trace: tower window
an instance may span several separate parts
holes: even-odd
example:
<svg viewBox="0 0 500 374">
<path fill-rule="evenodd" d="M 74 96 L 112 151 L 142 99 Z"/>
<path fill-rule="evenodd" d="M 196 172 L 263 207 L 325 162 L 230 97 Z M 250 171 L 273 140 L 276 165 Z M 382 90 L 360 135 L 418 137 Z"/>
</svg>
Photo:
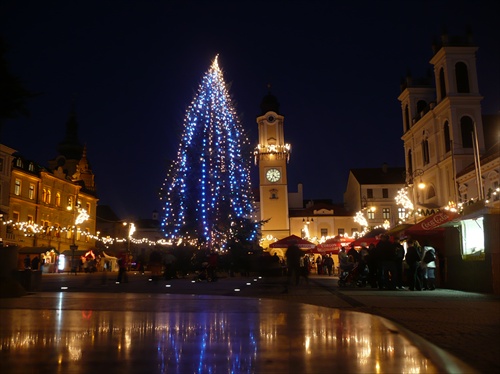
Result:
<svg viewBox="0 0 500 374">
<path fill-rule="evenodd" d="M 404 118 L 406 131 L 409 131 L 410 127 L 410 123 L 409 110 L 408 105 L 405 105 L 404 114 Z"/>
<path fill-rule="evenodd" d="M 473 122 L 471 118 L 467 116 L 465 116 L 461 118 L 461 126 L 462 146 L 465 148 L 472 148 L 473 144 L 473 134 L 472 136 L 474 129 Z"/>
<path fill-rule="evenodd" d="M 447 120 L 444 125 L 444 138 L 445 152 L 450 152 L 451 148 L 451 142 L 450 135 L 449 124 Z"/>
<path fill-rule="evenodd" d="M 424 139 L 422 142 L 422 148 L 423 164 L 425 165 L 429 164 L 430 160 L 429 149 L 428 139 Z"/>
<path fill-rule="evenodd" d="M 460 93 L 469 93 L 470 91 L 468 70 L 466 64 L 462 62 L 458 62 L 455 66 L 456 79 L 457 87 L 457 92 Z"/>
</svg>

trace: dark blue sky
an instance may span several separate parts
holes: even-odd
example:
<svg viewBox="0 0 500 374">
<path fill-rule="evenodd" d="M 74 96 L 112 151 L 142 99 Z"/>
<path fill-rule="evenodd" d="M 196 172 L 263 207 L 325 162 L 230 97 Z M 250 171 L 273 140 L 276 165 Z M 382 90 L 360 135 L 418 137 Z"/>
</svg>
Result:
<svg viewBox="0 0 500 374">
<path fill-rule="evenodd" d="M 63 139 L 66 121 L 75 95 L 80 140 L 87 145 L 89 161 L 95 174 L 100 204 L 110 205 L 123 219 L 149 217 L 153 209 L 162 210 L 156 195 L 164 179 L 169 159 L 176 157 L 184 112 L 213 58 L 217 54 L 244 126 L 254 146 L 257 142 L 256 117 L 259 113 L 259 105 L 270 83 L 285 116 L 285 138 L 293 145 L 289 168 L 289 189 L 295 192 L 297 183 L 303 183 L 305 198 L 329 198 L 337 202 L 342 201 L 350 168 L 379 167 L 385 162 L 392 166 L 404 166 L 400 104 L 398 100 L 401 79 L 409 68 L 414 77 L 426 75 L 432 53 L 432 42 L 446 26 L 449 34 L 464 34 L 467 25 L 471 26 L 478 47 L 479 87 L 484 97 L 483 112 L 500 113 L 500 53 L 498 16 L 500 8 L 497 1 L 313 1 L 108 1 L 39 1 L 5 0 L 0 5 L 0 33 L 12 48 L 7 56 L 12 72 L 20 77 L 29 89 L 43 94 L 30 102 L 31 118 L 8 122 L 0 140 L 43 165 L 56 156 L 57 144 Z"/>
</svg>

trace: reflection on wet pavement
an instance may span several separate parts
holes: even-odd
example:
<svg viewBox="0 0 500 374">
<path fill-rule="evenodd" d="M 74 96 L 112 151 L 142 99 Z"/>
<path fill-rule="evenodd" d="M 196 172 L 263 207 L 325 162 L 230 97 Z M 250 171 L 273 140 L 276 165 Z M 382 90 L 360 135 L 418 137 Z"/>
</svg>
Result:
<svg viewBox="0 0 500 374">
<path fill-rule="evenodd" d="M 79 373 L 97 372 L 192 373 L 313 373 L 336 372 L 394 373 L 399 372 L 411 373 L 436 372 L 440 371 L 404 335 L 388 327 L 384 320 L 371 315 L 309 305 L 291 304 L 278 301 L 231 297 L 189 296 L 160 295 L 134 301 L 126 296 L 73 297 L 61 292 L 48 299 L 32 298 L 33 309 L 29 309 L 21 302 L 0 310 L 0 372 L 7 373 L 42 372 Z"/>
</svg>

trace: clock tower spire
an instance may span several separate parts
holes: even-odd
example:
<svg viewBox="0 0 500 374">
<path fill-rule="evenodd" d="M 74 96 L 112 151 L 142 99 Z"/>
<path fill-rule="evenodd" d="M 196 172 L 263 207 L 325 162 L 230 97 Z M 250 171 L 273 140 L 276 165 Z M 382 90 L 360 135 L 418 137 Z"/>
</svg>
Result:
<svg viewBox="0 0 500 374">
<path fill-rule="evenodd" d="M 262 227 L 262 236 L 264 240 L 280 239 L 290 235 L 287 177 L 287 164 L 290 158 L 291 146 L 284 141 L 284 117 L 280 112 L 278 99 L 269 91 L 263 99 L 260 106 L 261 111 L 256 120 L 258 125 L 259 143 L 254 151 L 255 161 L 259 168 L 260 208 L 260 219 L 267 222 Z"/>
</svg>

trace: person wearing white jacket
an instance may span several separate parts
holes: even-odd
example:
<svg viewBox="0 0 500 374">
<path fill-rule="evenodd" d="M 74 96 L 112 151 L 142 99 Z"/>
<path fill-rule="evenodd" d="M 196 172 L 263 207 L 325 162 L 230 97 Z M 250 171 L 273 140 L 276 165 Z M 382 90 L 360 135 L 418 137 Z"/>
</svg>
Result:
<svg viewBox="0 0 500 374">
<path fill-rule="evenodd" d="M 434 248 L 430 246 L 424 246 L 424 250 L 421 263 L 421 267 L 423 268 L 424 280 L 424 289 L 431 290 L 435 290 L 436 288 L 435 274 L 437 265 L 436 262 L 436 252 Z"/>
</svg>

